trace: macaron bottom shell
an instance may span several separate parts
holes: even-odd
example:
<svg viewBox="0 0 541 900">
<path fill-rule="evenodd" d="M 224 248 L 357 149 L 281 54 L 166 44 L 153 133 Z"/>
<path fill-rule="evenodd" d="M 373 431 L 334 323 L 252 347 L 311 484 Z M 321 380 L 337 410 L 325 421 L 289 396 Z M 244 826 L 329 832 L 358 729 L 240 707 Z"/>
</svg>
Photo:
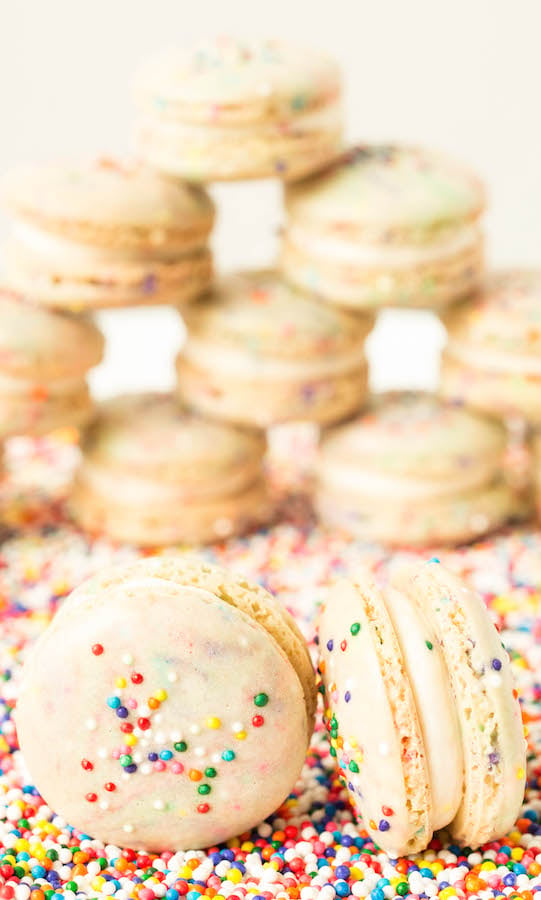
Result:
<svg viewBox="0 0 541 900">
<path fill-rule="evenodd" d="M 524 418 L 533 425 L 541 425 L 541 374 L 516 371 L 515 366 L 511 371 L 499 370 L 483 366 L 482 349 L 478 354 L 478 365 L 474 366 L 466 364 L 454 358 L 449 352 L 444 350 L 442 358 L 441 383 L 441 391 L 444 397 L 458 403 L 463 403 L 482 411 L 508 418 Z"/>
</svg>

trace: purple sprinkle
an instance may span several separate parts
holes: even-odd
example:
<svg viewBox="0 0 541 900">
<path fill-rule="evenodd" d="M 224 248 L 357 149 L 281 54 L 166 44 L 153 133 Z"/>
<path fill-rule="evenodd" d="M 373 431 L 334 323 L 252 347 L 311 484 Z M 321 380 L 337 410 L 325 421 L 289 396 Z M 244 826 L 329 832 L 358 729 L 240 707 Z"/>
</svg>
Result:
<svg viewBox="0 0 541 900">
<path fill-rule="evenodd" d="M 326 644 L 328 651 L 332 651 L 334 646 L 334 642 L 333 639 L 329 639 Z"/>
<path fill-rule="evenodd" d="M 378 830 L 384 832 L 388 831 L 390 828 L 390 824 L 387 820 L 383 819 L 379 822 L 378 826 Z"/>
<path fill-rule="evenodd" d="M 118 717 L 123 718 L 127 718 L 129 714 L 128 710 L 125 706 L 121 706 L 116 709 L 116 713 Z"/>
<path fill-rule="evenodd" d="M 148 760 L 152 762 L 155 762 L 158 758 L 158 754 L 154 752 L 150 752 L 148 755 Z"/>
<path fill-rule="evenodd" d="M 502 667 L 502 663 L 501 662 L 498 658 L 493 658 L 491 664 L 493 669 L 497 671 L 500 671 Z"/>
<path fill-rule="evenodd" d="M 123 770 L 128 773 L 131 774 L 137 771 L 137 766 L 134 762 L 131 765 L 125 766 Z"/>
<path fill-rule="evenodd" d="M 144 294 L 151 294 L 155 292 L 156 288 L 157 280 L 155 274 L 149 274 L 143 279 L 142 286 L 142 290 Z"/>
<path fill-rule="evenodd" d="M 344 699 L 346 703 L 349 703 L 351 698 L 351 694 L 349 690 L 345 692 Z"/>
<path fill-rule="evenodd" d="M 348 782 L 348 788 L 350 791 L 354 791 L 354 785 L 350 782 Z"/>
<path fill-rule="evenodd" d="M 500 762 L 500 757 L 498 753 L 496 752 L 491 752 L 489 755 L 489 763 L 492 765 L 496 765 Z"/>
</svg>

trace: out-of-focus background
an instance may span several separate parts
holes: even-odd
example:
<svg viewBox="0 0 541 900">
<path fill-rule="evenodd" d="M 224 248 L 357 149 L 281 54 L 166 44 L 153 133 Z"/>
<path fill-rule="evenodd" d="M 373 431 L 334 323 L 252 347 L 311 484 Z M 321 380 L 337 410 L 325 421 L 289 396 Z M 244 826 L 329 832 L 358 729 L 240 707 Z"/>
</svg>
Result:
<svg viewBox="0 0 541 900">
<path fill-rule="evenodd" d="M 541 117 L 538 110 L 541 79 L 541 0 L 335 0 L 323 3 L 316 0 L 191 0 L 95 0 L 91 2 L 22 0 L 17 3 L 0 0 L 0 173 L 17 163 L 54 158 L 130 151 L 133 130 L 132 77 L 142 59 L 166 46 L 188 45 L 209 35 L 274 36 L 323 48 L 340 61 L 345 79 L 347 138 L 364 141 L 402 141 L 427 144 L 461 158 L 484 177 L 489 191 L 488 257 L 493 265 L 541 265 Z M 108 338 L 107 361 L 91 376 L 97 395 L 146 387 L 166 388 L 173 380 L 172 358 L 183 336 L 175 314 L 169 309 L 131 310 L 102 313 L 99 318 Z M 279 183 L 271 181 L 217 186 L 212 190 L 220 210 L 215 242 L 218 266 L 223 269 L 272 262 L 281 215 Z M 436 381 L 441 332 L 431 314 L 406 311 L 384 313 L 370 342 L 374 387 L 431 386 Z M 8 222 L 0 209 L 0 240 L 5 236 Z"/>
</svg>

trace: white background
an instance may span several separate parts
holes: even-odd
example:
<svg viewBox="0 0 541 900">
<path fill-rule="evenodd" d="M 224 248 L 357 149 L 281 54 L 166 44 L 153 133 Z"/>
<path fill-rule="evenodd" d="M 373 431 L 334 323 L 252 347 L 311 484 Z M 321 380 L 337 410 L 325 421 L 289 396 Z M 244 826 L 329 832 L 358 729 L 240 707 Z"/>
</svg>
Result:
<svg viewBox="0 0 541 900">
<path fill-rule="evenodd" d="M 323 48 L 341 62 L 345 77 L 348 137 L 358 140 L 392 140 L 424 143 L 456 155 L 483 175 L 489 188 L 490 206 L 487 221 L 489 259 L 495 264 L 541 264 L 541 0 L 266 0 L 17 0 L 0 0 L 0 172 L 22 161 L 130 150 L 133 116 L 130 86 L 133 73 L 147 55 L 172 44 L 187 45 L 210 34 L 277 36 Z M 92 377 L 97 393 L 170 384 L 173 376 L 172 359 L 182 334 L 173 311 L 155 309 L 105 313 L 100 317 L 109 339 L 107 361 Z M 222 269 L 271 261 L 281 214 L 279 185 L 269 182 L 222 186 L 213 190 L 221 211 L 214 244 Z M 380 322 L 371 348 L 375 386 L 434 384 L 441 333 L 429 314 L 387 313 Z M 0 239 L 9 225 L 0 211 Z"/>
</svg>

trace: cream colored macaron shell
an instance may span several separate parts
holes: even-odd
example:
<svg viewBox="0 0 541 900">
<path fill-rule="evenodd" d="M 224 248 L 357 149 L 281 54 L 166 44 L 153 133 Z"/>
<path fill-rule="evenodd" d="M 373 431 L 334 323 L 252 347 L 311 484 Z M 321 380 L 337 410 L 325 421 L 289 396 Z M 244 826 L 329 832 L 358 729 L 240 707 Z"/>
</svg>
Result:
<svg viewBox="0 0 541 900">
<path fill-rule="evenodd" d="M 541 423 L 541 271 L 510 270 L 493 273 L 486 281 L 482 292 L 448 313 L 444 320 L 448 333 L 448 342 L 443 354 L 442 365 L 442 391 L 445 396 L 500 416 L 523 418 L 537 426 Z"/>
<path fill-rule="evenodd" d="M 282 267 L 287 278 L 302 288 L 311 290 L 330 302 L 357 309 L 375 309 L 385 306 L 441 307 L 470 293 L 480 282 L 483 266 L 482 238 L 479 221 L 484 205 L 483 190 L 478 180 L 466 170 L 441 155 L 419 148 L 394 146 L 362 145 L 347 152 L 334 164 L 320 174 L 288 187 L 286 194 L 287 222 L 284 236 Z"/>
<path fill-rule="evenodd" d="M 222 280 L 212 294 L 185 311 L 188 339 L 177 361 L 178 389 L 184 402 L 204 413 L 225 420 L 262 427 L 285 421 L 302 420 L 324 423 L 340 421 L 358 410 L 364 402 L 367 386 L 367 369 L 364 353 L 364 340 L 372 324 L 371 317 L 356 317 L 319 303 L 289 287 L 278 274 L 270 270 L 238 272 Z"/>
<path fill-rule="evenodd" d="M 6 275 L 12 287 L 27 294 L 34 303 L 76 310 L 130 305 L 187 302 L 209 286 L 212 274 L 212 262 L 207 244 L 214 217 L 213 204 L 203 189 L 165 180 L 138 165 L 105 159 L 89 163 L 22 168 L 6 176 L 4 192 L 7 203 L 16 220 L 12 235 L 3 253 Z"/>
<path fill-rule="evenodd" d="M 69 506 L 77 522 L 91 533 L 102 532 L 116 540 L 145 545 L 210 542 L 245 532 L 266 522 L 272 513 L 261 462 L 266 448 L 264 438 L 258 433 L 206 421 L 188 412 L 172 396 L 156 394 L 122 395 L 102 405 L 82 444 L 83 458 L 76 475 Z"/>
<path fill-rule="evenodd" d="M 87 371 L 102 360 L 103 338 L 96 326 L 88 319 L 36 308 L 17 295 L 0 288 L 0 437 L 5 438 L 14 435 L 40 435 L 64 426 L 78 426 L 86 422 L 92 411 L 92 404 L 86 380 Z"/>
<path fill-rule="evenodd" d="M 159 851 L 169 848 L 194 849 L 217 844 L 258 824 L 285 800 L 301 770 L 312 729 L 315 704 L 315 678 L 306 645 L 293 620 L 274 598 L 262 589 L 212 566 L 176 558 L 155 558 L 108 570 L 84 583 L 70 596 L 27 660 L 16 713 L 18 734 L 25 760 L 42 795 L 55 811 L 80 830 L 108 843 Z"/>
<path fill-rule="evenodd" d="M 455 840 L 473 847 L 502 836 L 512 827 L 522 802 L 525 777 L 525 747 L 519 705 L 514 695 L 508 659 L 482 601 L 460 581 L 433 563 L 413 568 L 382 591 L 364 573 L 353 583 L 343 580 L 332 588 L 319 620 L 320 669 L 325 689 L 326 719 L 335 755 L 354 807 L 376 843 L 393 857 L 426 849 L 435 830 L 446 826 Z"/>
<path fill-rule="evenodd" d="M 501 525 L 514 511 L 513 494 L 503 478 L 503 461 L 506 439 L 503 427 L 496 422 L 462 408 L 453 407 L 428 394 L 393 394 L 374 399 L 372 407 L 352 422 L 328 431 L 323 437 L 320 450 L 316 502 L 322 521 L 330 527 L 344 529 L 363 539 L 395 545 L 427 545 L 465 542 Z"/>
<path fill-rule="evenodd" d="M 159 171 L 194 182 L 276 176 L 284 179 L 297 178 L 321 168 L 338 150 L 341 138 L 340 79 L 337 66 L 323 54 L 275 40 L 244 41 L 223 37 L 202 43 L 192 49 L 172 51 L 150 61 L 137 78 L 136 92 L 140 113 L 137 135 L 139 156 Z"/>
</svg>

